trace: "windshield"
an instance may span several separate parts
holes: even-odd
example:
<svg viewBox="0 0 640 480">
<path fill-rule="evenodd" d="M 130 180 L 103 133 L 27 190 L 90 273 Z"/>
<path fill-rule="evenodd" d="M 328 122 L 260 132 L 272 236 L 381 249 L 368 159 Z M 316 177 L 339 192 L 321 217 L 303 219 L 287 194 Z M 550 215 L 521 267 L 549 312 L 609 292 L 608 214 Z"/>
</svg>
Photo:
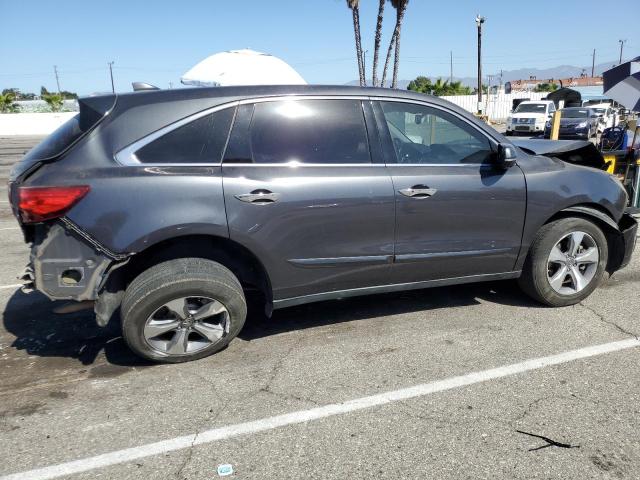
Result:
<svg viewBox="0 0 640 480">
<path fill-rule="evenodd" d="M 593 111 L 598 114 L 604 114 L 606 111 L 606 109 L 604 108 L 594 108 Z"/>
<path fill-rule="evenodd" d="M 565 118 L 588 118 L 589 114 L 589 110 L 587 109 L 581 109 L 578 108 L 574 109 L 563 109 L 562 112 L 562 117 Z"/>
<path fill-rule="evenodd" d="M 545 113 L 546 109 L 546 105 L 537 103 L 531 104 L 526 104 L 522 103 L 516 108 L 515 113 Z"/>
</svg>

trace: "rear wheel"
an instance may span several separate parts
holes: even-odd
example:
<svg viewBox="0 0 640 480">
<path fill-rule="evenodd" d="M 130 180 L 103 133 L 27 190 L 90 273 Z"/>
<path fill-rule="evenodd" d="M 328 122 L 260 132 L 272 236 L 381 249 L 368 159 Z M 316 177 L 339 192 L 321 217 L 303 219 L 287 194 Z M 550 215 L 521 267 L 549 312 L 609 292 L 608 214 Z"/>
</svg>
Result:
<svg viewBox="0 0 640 480">
<path fill-rule="evenodd" d="M 522 289 L 533 298 L 550 306 L 564 306 L 578 303 L 592 293 L 602 280 L 605 273 L 608 255 L 608 247 L 605 235 L 594 223 L 580 218 L 566 218 L 555 221 L 543 226 L 538 233 L 527 258 L 519 283 Z"/>
<path fill-rule="evenodd" d="M 151 360 L 170 363 L 183 362 L 205 357 L 221 350 L 239 333 L 244 324 L 247 308 L 242 288 L 233 273 L 219 263 L 199 258 L 183 258 L 160 263 L 140 274 L 127 288 L 121 308 L 123 335 L 128 345 L 136 354 Z"/>
</svg>

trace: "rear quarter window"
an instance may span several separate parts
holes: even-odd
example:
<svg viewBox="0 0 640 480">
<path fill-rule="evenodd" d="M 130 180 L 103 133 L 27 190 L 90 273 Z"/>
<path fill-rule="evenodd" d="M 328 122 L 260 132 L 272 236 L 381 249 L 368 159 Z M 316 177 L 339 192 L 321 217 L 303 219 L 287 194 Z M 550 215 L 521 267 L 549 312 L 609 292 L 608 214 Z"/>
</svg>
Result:
<svg viewBox="0 0 640 480">
<path fill-rule="evenodd" d="M 220 163 L 234 114 L 234 108 L 226 108 L 206 115 L 174 129 L 136 151 L 135 156 L 141 163 L 150 164 L 201 164 Z"/>
</svg>

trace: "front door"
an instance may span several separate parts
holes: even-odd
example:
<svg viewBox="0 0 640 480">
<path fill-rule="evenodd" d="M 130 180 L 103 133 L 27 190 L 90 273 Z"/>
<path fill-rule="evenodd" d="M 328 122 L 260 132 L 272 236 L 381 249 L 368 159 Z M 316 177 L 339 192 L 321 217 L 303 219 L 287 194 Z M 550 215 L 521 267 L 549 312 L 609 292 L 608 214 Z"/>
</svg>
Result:
<svg viewBox="0 0 640 480">
<path fill-rule="evenodd" d="M 223 169 L 224 191 L 230 238 L 255 254 L 265 267 L 270 278 L 275 300 L 388 283 L 393 252 L 394 233 L 394 192 L 391 180 L 383 163 L 373 164 L 361 100 L 352 99 L 302 99 L 274 100 L 239 106 L 224 158 Z"/>
<path fill-rule="evenodd" d="M 388 168 L 393 180 L 396 198 L 396 235 L 393 279 L 395 283 L 400 283 L 512 272 L 519 251 L 525 214 L 526 192 L 523 172 L 516 166 L 505 170 L 493 165 L 494 141 L 484 132 L 462 116 L 435 106 L 393 101 L 383 101 L 375 106 L 378 123 L 387 152 Z"/>
</svg>

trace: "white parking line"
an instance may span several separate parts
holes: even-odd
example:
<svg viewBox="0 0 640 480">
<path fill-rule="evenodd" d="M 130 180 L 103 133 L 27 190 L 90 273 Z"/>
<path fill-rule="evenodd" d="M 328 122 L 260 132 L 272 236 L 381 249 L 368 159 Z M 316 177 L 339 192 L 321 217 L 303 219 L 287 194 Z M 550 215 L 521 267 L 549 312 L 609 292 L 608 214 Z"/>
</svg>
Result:
<svg viewBox="0 0 640 480">
<path fill-rule="evenodd" d="M 0 290 L 5 289 L 13 289 L 18 288 L 23 286 L 23 284 L 13 284 L 11 285 L 6 285 L 0 286 Z"/>
<path fill-rule="evenodd" d="M 2 227 L 4 228 L 0 228 L 0 230 L 17 230 L 21 227 Z"/>
<path fill-rule="evenodd" d="M 142 458 L 231 438 L 255 433 L 357 411 L 474 384 L 590 357 L 640 346 L 640 340 L 635 338 L 587 347 L 554 355 L 532 359 L 518 363 L 450 378 L 406 388 L 319 407 L 213 429 L 140 446 L 111 452 L 95 456 L 50 466 L 3 476 L 0 480 L 46 480 L 132 461 Z"/>
</svg>

